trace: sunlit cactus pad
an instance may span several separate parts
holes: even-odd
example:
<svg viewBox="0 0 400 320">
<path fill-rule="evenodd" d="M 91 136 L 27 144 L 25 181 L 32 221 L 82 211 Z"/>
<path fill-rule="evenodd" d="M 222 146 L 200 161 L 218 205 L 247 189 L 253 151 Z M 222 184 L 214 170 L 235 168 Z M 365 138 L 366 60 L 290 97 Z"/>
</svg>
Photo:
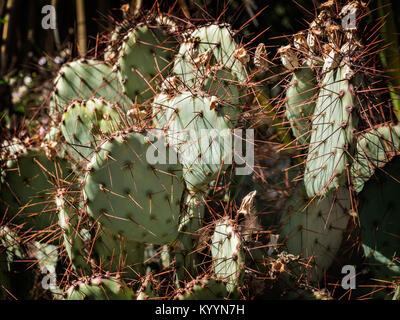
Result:
<svg viewBox="0 0 400 320">
<path fill-rule="evenodd" d="M 100 221 L 105 228 L 130 240 L 144 243 L 167 244 L 172 243 L 178 237 L 178 230 L 180 203 L 183 192 L 182 170 L 179 165 L 169 164 L 157 164 L 151 165 L 145 157 L 150 148 L 151 144 L 145 134 L 133 131 L 131 132 L 117 134 L 100 145 L 88 166 L 88 172 L 85 178 L 83 190 L 88 214 Z"/>
</svg>

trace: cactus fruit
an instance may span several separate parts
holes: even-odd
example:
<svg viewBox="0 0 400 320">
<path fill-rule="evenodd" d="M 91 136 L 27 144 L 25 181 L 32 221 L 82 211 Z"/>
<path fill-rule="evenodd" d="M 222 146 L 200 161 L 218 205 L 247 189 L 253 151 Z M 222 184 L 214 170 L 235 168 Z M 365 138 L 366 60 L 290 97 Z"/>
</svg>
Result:
<svg viewBox="0 0 400 320">
<path fill-rule="evenodd" d="M 349 150 L 353 143 L 353 130 L 355 127 L 355 118 L 351 115 L 355 107 L 354 94 L 351 84 L 345 77 L 344 72 L 344 68 L 338 68 L 330 71 L 325 74 L 322 85 L 322 89 L 319 93 L 312 121 L 312 130 L 304 177 L 304 183 L 308 197 L 312 198 L 316 195 L 322 196 L 327 194 L 347 182 L 347 165 L 350 161 Z"/>
<path fill-rule="evenodd" d="M 68 146 L 69 153 L 78 163 L 82 158 L 88 160 L 99 142 L 106 135 L 117 131 L 124 126 L 128 126 L 127 119 L 122 118 L 117 107 L 113 106 L 109 103 L 101 99 L 95 98 L 89 100 L 80 102 L 75 100 L 67 107 L 62 116 L 62 132 Z"/>
<path fill-rule="evenodd" d="M 300 254 L 307 262 L 311 259 L 310 263 L 313 267 L 310 273 L 312 281 L 317 281 L 321 279 L 324 271 L 328 269 L 334 259 L 343 239 L 349 220 L 350 216 L 348 212 L 351 208 L 350 203 L 350 196 L 347 189 L 338 189 L 337 193 L 329 197 L 317 200 L 316 199 L 309 203 L 303 183 L 300 183 L 296 188 L 295 192 L 288 202 L 284 213 L 281 219 L 282 228 L 280 234 L 286 245 L 288 252 L 295 255 Z"/>
<path fill-rule="evenodd" d="M 119 51 L 118 66 L 121 82 L 124 86 L 126 94 L 137 104 L 142 104 L 153 97 L 165 76 L 168 75 L 174 50 L 175 42 L 167 33 L 158 26 L 139 25 L 127 33 Z"/>
<path fill-rule="evenodd" d="M 85 277 L 74 282 L 66 292 L 66 300 L 135 300 L 135 294 L 126 284 L 116 277 L 112 277 L 108 275 L 95 275 L 91 277 Z"/>
<path fill-rule="evenodd" d="M 176 300 L 221 300 L 228 297 L 229 293 L 226 289 L 225 285 L 222 281 L 211 278 L 207 276 L 203 278 L 197 278 L 187 284 L 185 288 L 178 290 L 174 298 Z"/>
<path fill-rule="evenodd" d="M 132 131 L 124 133 L 118 133 L 101 144 L 93 156 L 88 166 L 83 189 L 88 214 L 101 223 L 104 228 L 124 237 L 128 240 L 143 243 L 150 243 L 162 245 L 174 242 L 178 236 L 180 203 L 183 192 L 182 172 L 179 165 L 169 164 L 155 164 L 151 165 L 146 159 L 148 150 L 151 143 L 148 137 L 139 132 Z M 143 181 L 147 182 L 143 186 Z"/>
<path fill-rule="evenodd" d="M 94 60 L 79 59 L 66 64 L 61 68 L 54 82 L 55 87 L 54 92 L 54 101 L 57 107 L 58 112 L 63 112 L 65 108 L 69 105 L 71 101 L 79 99 L 87 100 L 93 98 L 103 98 L 110 102 L 118 105 L 122 110 L 127 111 L 133 103 L 123 92 L 124 91 L 117 73 L 113 72 L 112 67 L 106 63 Z"/>
<path fill-rule="evenodd" d="M 399 185 L 398 181 L 399 177 L 400 164 L 399 157 L 396 157 L 381 170 L 375 171 L 375 176 L 365 183 L 364 187 L 359 194 L 359 213 L 361 228 L 361 240 L 365 255 L 368 260 L 368 266 L 373 272 L 377 278 L 384 280 L 392 280 L 400 275 L 399 251 L 400 243 L 400 226 L 398 222 L 399 216 L 399 197 L 398 195 Z"/>
<path fill-rule="evenodd" d="M 52 200 L 52 196 L 58 182 L 62 181 L 66 182 L 69 177 L 71 172 L 66 161 L 62 159 L 49 160 L 42 149 L 32 148 L 16 155 L 6 163 L 6 167 L 2 169 L 2 181 L 0 195 L 1 200 L 0 207 L 7 219 L 11 219 L 13 223 L 24 224 L 25 229 L 38 230 L 45 230 L 50 228 L 57 223 L 57 218 L 56 209 Z"/>
<path fill-rule="evenodd" d="M 213 269 L 216 277 L 226 283 L 226 289 L 230 292 L 234 292 L 243 280 L 244 274 L 244 261 L 245 257 L 241 235 L 235 229 L 234 222 L 227 218 L 224 218 L 216 223 L 215 230 L 212 239 L 211 251 L 213 262 Z"/>
</svg>

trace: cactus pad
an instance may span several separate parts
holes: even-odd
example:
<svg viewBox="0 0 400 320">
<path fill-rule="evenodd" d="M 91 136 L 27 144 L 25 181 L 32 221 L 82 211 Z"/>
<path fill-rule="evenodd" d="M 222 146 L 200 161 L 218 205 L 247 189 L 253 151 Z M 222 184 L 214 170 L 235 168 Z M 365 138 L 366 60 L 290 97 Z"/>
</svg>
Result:
<svg viewBox="0 0 400 320">
<path fill-rule="evenodd" d="M 353 188 L 357 192 L 361 192 L 365 184 L 372 176 L 377 168 L 385 166 L 394 156 L 399 154 L 400 146 L 400 126 L 383 126 L 372 129 L 365 133 L 358 139 L 357 143 L 355 160 L 354 161 L 351 168 L 351 176 Z"/>
<path fill-rule="evenodd" d="M 340 246 L 350 217 L 348 213 L 350 209 L 350 195 L 346 189 L 339 189 L 335 195 L 322 199 L 314 199 L 310 204 L 306 194 L 302 183 L 297 186 L 294 194 L 287 203 L 285 211 L 281 219 L 281 238 L 285 238 L 287 248 L 290 253 L 295 255 L 299 254 L 307 261 L 312 258 L 313 269 L 311 275 L 314 280 L 319 280 L 325 270 L 331 265 Z"/>
<path fill-rule="evenodd" d="M 67 290 L 66 295 L 66 300 L 134 300 L 135 296 L 134 292 L 126 286 L 127 285 L 120 280 L 116 278 L 108 276 L 94 276 L 90 278 L 83 278 L 79 280 L 74 282 L 71 287 Z"/>
<path fill-rule="evenodd" d="M 169 66 L 174 51 L 173 47 L 176 45 L 175 41 L 164 32 L 159 26 L 155 27 L 141 25 L 127 33 L 120 49 L 118 61 L 121 80 L 127 94 L 135 103 L 142 104 L 154 96 L 157 88 L 169 71 Z"/>
<path fill-rule="evenodd" d="M 125 96 L 124 91 L 117 74 L 112 71 L 112 67 L 106 63 L 100 61 L 80 59 L 66 64 L 61 68 L 58 75 L 55 80 L 54 98 L 59 112 L 63 112 L 66 107 L 74 100 L 79 99 L 87 100 L 95 97 L 99 98 L 103 98 L 113 103 L 117 103 L 124 111 L 128 110 L 132 103 L 129 98 Z"/>
<path fill-rule="evenodd" d="M 144 134 L 133 131 L 131 132 L 117 134 L 102 144 L 98 151 L 94 155 L 88 168 L 88 172 L 84 184 L 84 195 L 86 202 L 88 214 L 101 223 L 103 227 L 131 241 L 136 241 L 141 243 L 168 244 L 176 240 L 178 233 L 180 203 L 183 192 L 183 185 L 181 168 L 179 165 L 169 164 L 168 158 L 165 164 L 157 164 L 151 165 L 147 160 L 146 156 L 151 143 Z"/>
<path fill-rule="evenodd" d="M 158 126 L 165 128 L 167 136 L 167 142 L 178 151 L 180 161 L 184 167 L 184 176 L 188 189 L 202 188 L 215 179 L 218 173 L 228 165 L 221 163 L 231 161 L 232 153 L 232 149 L 227 148 L 224 141 L 233 141 L 231 130 L 234 126 L 232 121 L 233 115 L 233 110 L 228 107 L 218 107 L 211 96 L 197 94 L 193 94 L 189 92 L 184 92 L 179 95 L 168 99 L 167 95 L 161 95 L 155 99 L 153 106 L 155 114 L 158 119 Z"/>
<path fill-rule="evenodd" d="M 43 150 L 39 149 L 31 149 L 19 154 L 15 158 L 8 161 L 2 173 L 3 177 L 0 192 L 0 208 L 9 220 L 13 216 L 13 223 L 17 223 L 24 224 L 24 228 L 35 230 L 44 230 L 49 228 L 57 223 L 57 216 L 55 206 L 52 201 L 55 191 L 55 186 L 69 176 L 71 172 L 66 161 L 59 159 L 54 160 L 49 160 Z"/>
<path fill-rule="evenodd" d="M 355 117 L 351 115 L 356 103 L 350 82 L 344 77 L 344 68 L 338 68 L 330 71 L 325 74 L 314 113 L 312 123 L 312 130 L 304 177 L 304 182 L 308 196 L 312 198 L 317 194 L 321 196 L 325 195 L 336 190 L 336 188 L 344 184 L 347 180 L 346 168 L 351 159 L 349 154 L 353 141 L 353 136 L 352 132 L 355 127 Z"/>
<path fill-rule="evenodd" d="M 361 226 L 361 239 L 365 255 L 368 260 L 368 265 L 378 279 L 386 280 L 390 281 L 400 276 L 399 250 L 400 246 L 400 227 L 399 220 L 400 206 L 399 197 L 400 161 L 399 157 L 395 157 L 392 161 L 383 168 L 383 171 L 379 170 L 375 172 L 375 176 L 365 183 L 363 190 L 359 194 L 359 214 Z"/>
<path fill-rule="evenodd" d="M 104 136 L 118 130 L 125 123 L 117 109 L 105 101 L 95 98 L 87 101 L 79 102 L 77 101 L 70 104 L 63 114 L 62 119 L 62 132 L 67 143 L 69 152 L 78 163 L 82 158 L 87 160 L 93 152 L 97 145 L 99 140 Z"/>
<path fill-rule="evenodd" d="M 185 288 L 179 290 L 174 299 L 177 300 L 221 300 L 225 298 L 229 295 L 224 283 L 218 280 L 208 277 L 203 278 L 198 278 L 194 280 L 187 284 Z"/>
<path fill-rule="evenodd" d="M 217 222 L 212 240 L 211 251 L 213 262 L 213 269 L 218 279 L 220 279 L 227 283 L 227 291 L 232 292 L 240 285 L 244 275 L 244 262 L 245 256 L 243 248 L 242 239 L 239 233 L 235 230 L 235 226 L 233 221 L 227 218 L 223 218 L 222 220 Z"/>
<path fill-rule="evenodd" d="M 298 140 L 300 144 L 305 144 L 309 142 L 310 136 L 311 122 L 310 120 L 315 108 L 316 102 L 316 96 L 318 89 L 315 77 L 315 74 L 307 62 L 303 67 L 294 71 L 293 75 L 286 92 L 287 103 L 286 106 L 286 116 L 290 123 L 294 135 Z"/>
<path fill-rule="evenodd" d="M 207 71 L 207 66 L 215 64 L 220 65 L 229 70 L 239 83 L 245 83 L 247 78 L 245 67 L 247 55 L 244 49 L 239 47 L 233 38 L 233 33 L 227 25 L 210 24 L 194 30 L 182 45 L 181 45 L 174 64 L 174 72 L 191 88 L 196 82 L 196 78 L 203 77 Z"/>
</svg>

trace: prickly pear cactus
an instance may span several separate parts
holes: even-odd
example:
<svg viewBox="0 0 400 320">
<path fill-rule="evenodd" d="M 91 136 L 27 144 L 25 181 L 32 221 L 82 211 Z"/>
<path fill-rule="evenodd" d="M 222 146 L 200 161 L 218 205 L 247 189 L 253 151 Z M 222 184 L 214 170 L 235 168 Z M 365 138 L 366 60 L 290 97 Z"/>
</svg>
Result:
<svg viewBox="0 0 400 320">
<path fill-rule="evenodd" d="M 330 70 L 325 74 L 314 112 L 312 123 L 312 130 L 304 177 L 304 182 L 308 196 L 311 198 L 317 195 L 321 196 L 326 195 L 347 182 L 347 176 L 346 172 L 347 164 L 351 162 L 349 155 L 350 147 L 353 143 L 353 131 L 356 125 L 354 117 L 352 113 L 355 107 L 355 102 L 354 93 L 351 85 L 344 75 L 345 70 L 341 68 Z"/>
<path fill-rule="evenodd" d="M 210 64 L 219 64 L 230 70 L 232 74 L 239 83 L 246 83 L 247 76 L 245 66 L 249 59 L 248 54 L 244 48 L 239 47 L 233 38 L 234 34 L 228 25 L 220 24 L 211 24 L 193 30 L 187 37 L 179 49 L 175 62 L 173 71 L 177 75 L 190 87 L 196 84 L 196 78 L 200 77 L 204 77 Z"/>
<path fill-rule="evenodd" d="M 180 162 L 184 168 L 184 178 L 188 188 L 193 190 L 200 189 L 204 189 L 227 165 L 232 159 L 232 135 L 231 131 L 234 127 L 234 122 L 232 119 L 235 112 L 231 107 L 218 106 L 218 100 L 201 93 L 193 94 L 190 92 L 184 92 L 171 98 L 163 95 L 156 98 L 154 104 L 155 114 L 158 119 L 159 126 L 166 129 L 166 141 L 177 150 Z"/>
<path fill-rule="evenodd" d="M 365 184 L 373 175 L 376 170 L 384 166 L 395 156 L 399 154 L 400 146 L 400 128 L 398 125 L 392 126 L 386 126 L 386 125 L 371 129 L 360 136 L 357 141 L 356 152 L 356 156 L 351 168 L 351 175 L 353 187 L 356 192 L 361 192 Z"/>
<path fill-rule="evenodd" d="M 127 111 L 133 103 L 125 94 L 121 83 L 117 73 L 113 71 L 112 67 L 105 62 L 94 60 L 79 59 L 66 64 L 61 68 L 54 82 L 54 102 L 57 107 L 58 112 L 63 112 L 65 108 L 69 105 L 71 101 L 79 99 L 87 100 L 93 98 L 106 98 L 108 102 L 116 103 L 122 110 Z"/>
<path fill-rule="evenodd" d="M 281 219 L 282 228 L 280 234 L 287 248 L 287 251 L 295 255 L 299 255 L 307 261 L 311 259 L 310 263 L 312 266 L 311 271 L 304 271 L 309 273 L 313 281 L 321 280 L 324 270 L 327 270 L 333 261 L 341 244 L 350 218 L 349 211 L 351 209 L 350 200 L 350 196 L 347 189 L 339 189 L 334 196 L 312 201 L 308 200 L 304 186 L 301 182 L 297 187 L 293 195 L 288 202 L 284 213 Z"/>
<path fill-rule="evenodd" d="M 0 290 L 0 300 L 4 300 L 7 299 L 8 295 L 8 291 L 11 289 L 10 286 L 9 270 L 8 265 L 7 248 L 2 244 L 4 243 L 0 243 L 0 285 L 1 283 Z"/>
<path fill-rule="evenodd" d="M 76 281 L 70 286 L 66 292 L 66 300 L 134 300 L 135 296 L 134 292 L 130 289 L 127 286 L 124 282 L 117 278 L 106 275 L 94 275 L 96 276 L 82 278 Z"/>
<path fill-rule="evenodd" d="M 116 272 L 121 275 L 124 279 L 136 279 L 140 277 L 140 275 L 144 274 L 144 261 L 145 249 L 143 244 L 133 241 L 128 240 L 121 236 L 108 231 L 98 225 L 96 230 L 96 234 L 91 244 L 93 248 L 92 256 L 96 262 L 96 268 L 107 270 L 111 272 Z"/>
<path fill-rule="evenodd" d="M 50 160 L 43 149 L 33 148 L 13 155 L 1 170 L 2 178 L 0 189 L 0 207 L 7 220 L 11 219 L 14 223 L 23 224 L 26 230 L 47 230 L 50 232 L 50 227 L 57 223 L 57 216 L 55 206 L 51 199 L 56 187 L 57 181 L 61 179 L 68 179 L 71 175 L 71 171 L 66 161 L 61 159 Z"/>
<path fill-rule="evenodd" d="M 74 101 L 67 107 L 62 116 L 62 132 L 68 145 L 68 150 L 72 157 L 79 163 L 83 159 L 89 159 L 94 150 L 99 142 L 107 135 L 117 131 L 124 126 L 129 125 L 128 119 L 122 117 L 121 112 L 118 107 L 98 98 L 94 98 L 86 101 Z"/>
<path fill-rule="evenodd" d="M 132 131 L 124 133 L 120 133 L 105 141 L 93 156 L 88 166 L 83 189 L 88 214 L 101 223 L 104 228 L 124 237 L 129 240 L 142 243 L 165 244 L 170 244 L 178 238 L 180 203 L 183 192 L 182 170 L 179 165 L 169 164 L 168 158 L 165 164 L 150 164 L 147 159 L 147 153 L 154 153 L 156 149 L 152 150 L 149 138 L 143 133 Z"/>
<path fill-rule="evenodd" d="M 188 193 L 185 198 L 184 207 L 181 212 L 181 216 L 180 223 L 178 228 L 179 234 L 177 245 L 175 248 L 175 257 L 177 285 L 180 286 L 189 278 L 198 273 L 197 270 L 201 263 L 201 259 L 195 249 L 199 236 L 199 231 L 204 224 L 205 206 L 205 202 L 201 193 L 193 194 Z"/>
<path fill-rule="evenodd" d="M 250 41 L 219 20 L 202 24 L 195 14 L 195 22 L 159 14 L 160 8 L 133 16 L 128 4 L 123 6 L 123 18 L 108 39 L 101 38 L 93 56 L 88 50 L 87 59 L 68 59 L 55 78 L 50 109 L 36 107 L 34 117 L 27 107 L 26 118 L 20 121 L 14 115 L 4 129 L 6 138 L 0 143 L 0 298 L 42 297 L 42 269 L 55 281 L 46 293 L 50 299 L 87 300 L 138 300 L 161 299 L 195 300 L 272 298 L 289 299 L 331 299 L 330 293 L 324 288 L 339 265 L 339 250 L 354 238 L 351 248 L 362 245 L 367 263 L 376 278 L 394 282 L 399 275 L 397 206 L 400 135 L 399 125 L 389 120 L 396 113 L 381 98 L 391 94 L 380 92 L 387 82 L 378 67 L 376 26 L 372 34 L 362 34 L 368 27 L 361 24 L 368 12 L 363 2 L 356 0 L 348 2 L 329 1 L 316 8 L 317 15 L 307 29 L 291 37 L 292 43 L 277 49 L 285 70 L 268 60 L 267 48 L 270 44 L 257 43 L 258 35 L 252 36 Z M 234 176 L 243 146 L 249 142 L 256 156 L 252 173 L 242 180 Z M 237 131 L 249 128 L 255 133 L 237 142 Z M 344 22 L 349 13 L 356 15 L 355 24 L 350 27 Z M 277 152 L 289 146 L 292 159 Z M 274 130 L 281 114 L 286 116 L 278 131 Z M 283 83 L 284 92 L 275 96 Z M 238 209 L 240 194 L 245 195 Z"/>
<path fill-rule="evenodd" d="M 79 214 L 80 210 L 79 205 L 65 189 L 58 189 L 55 201 L 57 207 L 59 223 L 63 237 L 63 242 L 64 246 L 73 268 L 81 274 L 82 270 L 86 274 L 90 274 L 91 270 L 90 265 L 84 255 L 85 245 L 85 239 L 80 231 L 80 216 Z"/>
<path fill-rule="evenodd" d="M 400 275 L 399 253 L 398 249 L 400 245 L 400 228 L 398 223 L 400 206 L 398 194 L 400 189 L 398 181 L 399 177 L 400 164 L 399 157 L 396 157 L 381 170 L 377 170 L 374 177 L 365 183 L 363 190 L 359 193 L 359 213 L 361 228 L 361 239 L 368 266 L 373 272 L 378 279 L 387 280 L 391 281 Z"/>
<path fill-rule="evenodd" d="M 121 81 L 124 87 L 126 93 L 136 104 L 142 104 L 154 96 L 163 79 L 168 75 L 174 50 L 177 42 L 158 26 L 144 25 L 139 25 L 126 34 L 120 48 L 118 62 L 117 66 Z"/>
<path fill-rule="evenodd" d="M 228 297 L 229 293 L 226 289 L 225 284 L 221 281 L 209 277 L 199 278 L 195 279 L 186 285 L 186 287 L 178 291 L 174 298 L 176 300 L 221 300 Z"/>
<path fill-rule="evenodd" d="M 225 218 L 216 223 L 215 230 L 212 238 L 211 251 L 213 262 L 213 270 L 217 278 L 226 283 L 226 287 L 229 292 L 233 292 L 242 283 L 244 275 L 244 263 L 245 257 L 241 235 L 235 229 L 234 222 L 227 218 Z"/>
</svg>

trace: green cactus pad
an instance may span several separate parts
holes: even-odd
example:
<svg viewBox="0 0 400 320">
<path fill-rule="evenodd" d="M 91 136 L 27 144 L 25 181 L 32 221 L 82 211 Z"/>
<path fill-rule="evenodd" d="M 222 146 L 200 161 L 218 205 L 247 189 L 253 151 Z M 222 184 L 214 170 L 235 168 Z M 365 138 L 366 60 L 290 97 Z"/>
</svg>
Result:
<svg viewBox="0 0 400 320">
<path fill-rule="evenodd" d="M 348 212 L 351 208 L 350 203 L 350 196 L 347 189 L 338 189 L 337 194 L 321 199 L 314 199 L 310 204 L 303 186 L 301 182 L 296 188 L 295 192 L 288 202 L 281 220 L 281 224 L 282 228 L 280 233 L 281 237 L 286 243 L 287 251 L 292 254 L 299 255 L 307 261 L 312 258 L 309 264 L 313 266 L 310 274 L 312 278 L 317 281 L 322 277 L 324 270 L 328 269 L 333 261 L 340 246 L 349 221 L 350 216 Z"/>
<path fill-rule="evenodd" d="M 185 207 L 181 213 L 181 218 L 179 228 L 180 235 L 179 236 L 179 245 L 176 246 L 175 251 L 176 279 L 179 287 L 183 281 L 184 282 L 192 277 L 196 273 L 198 266 L 202 263 L 196 249 L 196 244 L 199 238 L 199 229 L 203 226 L 205 210 L 205 201 L 201 193 L 197 193 L 195 194 L 187 194 L 185 201 Z"/>
<path fill-rule="evenodd" d="M 358 193 L 363 189 L 364 185 L 372 176 L 377 168 L 385 166 L 394 156 L 399 154 L 400 146 L 400 126 L 383 126 L 369 130 L 359 138 L 357 142 L 355 159 L 351 168 L 351 179 L 354 190 Z"/>
<path fill-rule="evenodd" d="M 177 300 L 222 300 L 228 297 L 229 293 L 226 289 L 225 285 L 222 281 L 214 279 L 210 277 L 205 277 L 203 278 L 198 278 L 194 280 L 187 284 L 185 288 L 178 290 L 178 292 L 173 299 Z"/>
<path fill-rule="evenodd" d="M 228 218 L 224 218 L 216 223 L 215 230 L 212 238 L 211 251 L 214 272 L 217 278 L 225 282 L 226 282 L 227 291 L 232 292 L 240 285 L 243 280 L 244 274 L 244 266 L 245 254 L 243 249 L 242 238 L 236 229 L 233 221 Z"/>
<path fill-rule="evenodd" d="M 399 195 L 400 189 L 400 158 L 397 156 L 381 170 L 377 170 L 372 178 L 365 183 L 364 187 L 359 194 L 359 213 L 361 228 L 361 239 L 365 255 L 368 260 L 368 266 L 373 272 L 378 279 L 392 281 L 400 276 L 400 265 L 399 261 L 400 255 L 400 226 L 399 222 L 400 216 L 400 199 Z"/>
<path fill-rule="evenodd" d="M 63 114 L 62 119 L 62 132 L 65 139 L 68 144 L 68 150 L 72 157 L 77 161 L 88 160 L 99 142 L 108 134 L 112 133 L 127 125 L 127 119 L 123 119 L 116 108 L 104 100 L 94 98 L 89 100 L 80 102 L 76 101 L 69 105 Z"/>
<path fill-rule="evenodd" d="M 227 168 L 229 161 L 232 161 L 232 150 L 225 146 L 224 141 L 231 141 L 231 148 L 233 145 L 233 139 L 231 130 L 234 126 L 232 119 L 234 116 L 235 112 L 232 108 L 224 107 L 219 108 L 217 104 L 213 102 L 213 98 L 206 95 L 197 94 L 193 94 L 189 92 L 184 92 L 179 95 L 171 98 L 165 95 L 161 95 L 156 98 L 153 105 L 154 113 L 158 120 L 157 127 L 165 128 L 167 142 L 178 151 L 180 161 L 184 167 L 184 178 L 189 189 L 201 189 L 216 178 L 219 173 Z"/>
<path fill-rule="evenodd" d="M 74 100 L 78 99 L 87 100 L 95 97 L 99 98 L 103 98 L 110 102 L 118 104 L 120 108 L 125 111 L 129 109 L 132 104 L 131 100 L 125 96 L 123 88 L 117 73 L 112 71 L 112 67 L 106 63 L 100 61 L 80 59 L 66 64 L 61 68 L 55 80 L 54 98 L 59 112 L 63 112 L 66 107 Z"/>
<path fill-rule="evenodd" d="M 219 24 L 211 24 L 194 30 L 185 42 L 183 42 L 176 57 L 173 72 L 180 77 L 185 84 L 191 87 L 197 83 L 196 79 L 200 77 L 205 78 L 209 65 L 214 64 L 219 65 L 230 71 L 237 81 L 242 84 L 246 83 L 247 77 L 244 63 L 237 58 L 237 50 L 240 48 L 233 38 L 233 33 L 228 25 Z M 208 53 L 210 55 L 204 63 L 197 62 Z M 213 58 L 214 60 L 209 63 Z"/>
<path fill-rule="evenodd" d="M 79 231 L 80 229 L 80 218 L 79 213 L 80 211 L 75 202 L 71 194 L 67 194 L 65 190 L 61 189 L 57 191 L 56 202 L 59 220 L 59 224 L 63 237 L 63 243 L 73 268 L 77 271 L 83 271 L 87 274 L 90 274 L 91 270 L 90 266 L 84 254 L 85 246 L 85 240 L 81 235 Z"/>
<path fill-rule="evenodd" d="M 290 123 L 293 134 L 298 140 L 300 144 L 306 144 L 309 142 L 311 133 L 311 116 L 314 112 L 316 104 L 316 95 L 318 91 L 318 86 L 316 82 L 315 73 L 311 68 L 310 63 L 305 63 L 302 68 L 295 70 L 292 77 L 286 92 L 287 103 L 286 106 L 286 116 Z"/>
<path fill-rule="evenodd" d="M 135 278 L 143 272 L 144 250 L 143 245 L 124 239 L 105 230 L 97 223 L 92 226 L 92 232 L 84 228 L 86 224 L 80 215 L 80 211 L 81 204 L 72 198 L 72 194 L 68 194 L 63 190 L 59 190 L 56 199 L 59 217 L 59 222 L 64 239 L 63 243 L 68 255 L 70 261 L 75 270 L 79 274 L 90 275 L 94 266 L 112 272 L 118 272 L 121 276 L 129 278 Z"/>
<path fill-rule="evenodd" d="M 140 275 L 144 274 L 144 260 L 145 249 L 143 244 L 128 240 L 118 235 L 116 235 L 103 228 L 99 228 L 96 238 L 93 244 L 93 252 L 92 256 L 96 259 L 97 263 L 100 268 L 114 272 L 118 272 L 124 279 L 137 279 Z"/>
<path fill-rule="evenodd" d="M 150 164 L 146 153 L 152 153 L 153 144 L 146 135 L 135 131 L 117 134 L 102 144 L 98 151 L 94 155 L 88 168 L 88 172 L 84 182 L 84 195 L 86 202 L 88 214 L 101 223 L 103 227 L 130 240 L 142 243 L 169 244 L 176 240 L 178 233 L 180 203 L 184 187 L 182 176 L 182 170 L 180 165 L 170 164 L 170 159 L 166 159 L 166 164 Z M 167 154 L 171 154 L 172 150 L 167 150 Z"/>
<path fill-rule="evenodd" d="M 141 104 L 153 97 L 163 79 L 168 75 L 170 67 L 170 62 L 172 59 L 176 42 L 162 30 L 159 26 L 153 27 L 144 25 L 140 25 L 127 34 L 120 48 L 118 61 L 121 80 L 128 96 L 136 103 Z"/>
<path fill-rule="evenodd" d="M 109 37 L 110 37 L 108 43 L 109 43 L 104 52 L 104 60 L 110 63 L 112 63 L 117 57 L 118 59 L 118 50 L 117 50 L 120 45 L 122 38 L 131 28 L 132 23 L 129 23 L 131 22 L 125 20 L 118 24 L 115 28 L 110 34 Z"/>
<path fill-rule="evenodd" d="M 12 223 L 24 224 L 25 229 L 40 230 L 48 229 L 57 224 L 57 214 L 54 202 L 55 186 L 62 183 L 71 176 L 71 172 L 66 161 L 59 159 L 49 160 L 43 150 L 39 149 L 31 149 L 27 151 L 19 154 L 15 158 L 8 161 L 3 171 L 3 182 L 0 188 L 0 211 L 6 216 L 7 220 L 12 219 Z"/>
<path fill-rule="evenodd" d="M 66 293 L 66 300 L 134 300 L 135 296 L 134 292 L 122 281 L 113 277 L 103 275 L 99 276 L 94 276 L 90 278 L 83 278 L 73 283 Z"/>
<path fill-rule="evenodd" d="M 343 68 L 338 68 L 330 71 L 325 74 L 314 113 L 312 123 L 312 130 L 304 177 L 304 181 L 308 197 L 313 198 L 316 194 L 323 196 L 335 191 L 338 187 L 343 185 L 347 180 L 346 167 L 351 161 L 349 154 L 353 141 L 353 136 L 352 132 L 355 127 L 355 117 L 351 114 L 355 106 L 355 99 L 351 84 L 345 77 Z"/>
</svg>

